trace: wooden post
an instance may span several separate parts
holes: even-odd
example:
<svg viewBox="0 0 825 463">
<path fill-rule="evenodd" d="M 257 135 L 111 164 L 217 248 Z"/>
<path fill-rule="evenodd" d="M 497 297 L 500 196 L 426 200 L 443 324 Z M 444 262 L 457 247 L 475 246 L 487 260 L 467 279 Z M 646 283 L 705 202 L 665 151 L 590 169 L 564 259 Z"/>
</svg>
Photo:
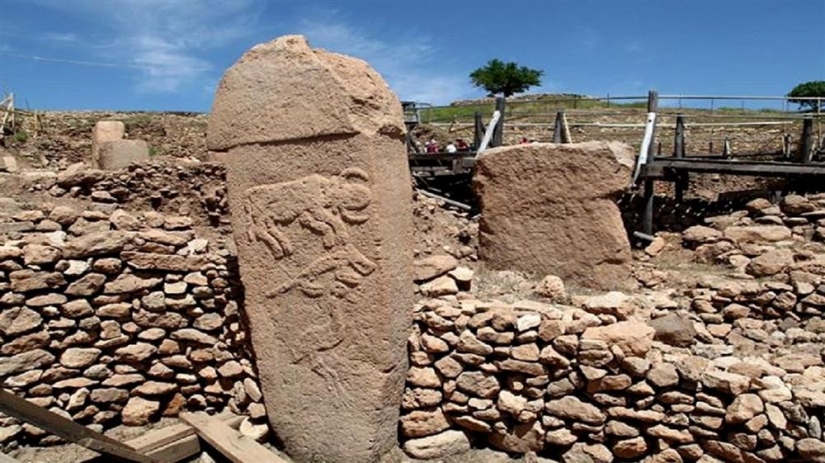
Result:
<svg viewBox="0 0 825 463">
<path fill-rule="evenodd" d="M 645 179 L 644 184 L 644 207 L 642 221 L 643 234 L 644 233 L 648 235 L 653 235 L 653 221 L 654 201 L 655 193 L 654 195 L 655 182 L 651 179 Z"/>
<path fill-rule="evenodd" d="M 474 115 L 474 128 L 473 145 L 475 151 L 481 144 L 484 132 L 484 126 L 480 112 L 476 111 Z"/>
<path fill-rule="evenodd" d="M 684 117 L 682 114 L 678 114 L 676 120 L 675 134 L 674 145 L 674 157 L 679 159 L 684 158 L 685 150 L 685 132 Z"/>
<path fill-rule="evenodd" d="M 650 90 L 648 94 L 648 113 L 658 113 L 658 92 L 654 90 Z M 648 162 L 652 161 L 654 156 L 655 151 L 656 125 L 654 121 L 653 131 L 652 134 L 650 147 L 648 153 Z"/>
<path fill-rule="evenodd" d="M 729 158 L 731 155 L 731 148 L 729 138 L 726 137 L 724 141 L 722 155 L 723 158 Z"/>
<path fill-rule="evenodd" d="M 503 145 L 503 128 L 505 120 L 505 99 L 502 95 L 501 97 L 496 97 L 495 104 L 495 109 L 500 112 L 500 118 L 497 124 L 494 129 L 493 134 L 490 146 L 494 147 L 498 147 Z"/>
<path fill-rule="evenodd" d="M 784 133 L 782 136 L 782 154 L 783 160 L 787 160 L 791 158 L 791 135 L 788 133 Z"/>
<path fill-rule="evenodd" d="M 420 154 L 420 149 L 417 144 L 414 137 L 411 129 L 409 129 L 406 136 L 407 153 L 413 153 Z"/>
<path fill-rule="evenodd" d="M 562 138 L 563 128 L 562 123 L 564 116 L 564 111 L 557 111 L 555 118 L 553 135 L 552 139 L 552 143 L 562 143 Z"/>
<path fill-rule="evenodd" d="M 684 117 L 682 114 L 678 114 L 676 120 L 674 147 L 674 158 L 681 159 L 685 157 L 685 126 Z M 682 172 L 678 174 L 675 184 L 675 199 L 677 203 L 681 203 L 684 198 L 684 193 L 687 189 L 689 185 L 689 174 L 686 172 Z"/>
<path fill-rule="evenodd" d="M 655 190 L 655 181 L 646 177 L 644 184 L 644 208 L 642 221 L 643 223 L 643 233 L 649 235 L 653 235 L 653 218 Z M 647 107 L 648 113 L 658 113 L 658 92 L 652 89 L 648 94 L 648 101 Z M 655 143 L 656 131 L 656 121 L 654 121 L 651 136 L 651 142 L 648 149 L 648 157 L 647 162 L 652 164 L 654 157 L 657 144 Z"/>
<path fill-rule="evenodd" d="M 803 128 L 800 143 L 800 151 L 798 157 L 799 161 L 804 164 L 808 164 L 811 163 L 813 155 L 813 118 L 808 117 L 803 120 Z"/>
<path fill-rule="evenodd" d="M 562 119 L 561 123 L 562 129 L 562 142 L 566 144 L 573 143 L 568 123 L 566 118 L 566 114 L 562 111 Z"/>
</svg>

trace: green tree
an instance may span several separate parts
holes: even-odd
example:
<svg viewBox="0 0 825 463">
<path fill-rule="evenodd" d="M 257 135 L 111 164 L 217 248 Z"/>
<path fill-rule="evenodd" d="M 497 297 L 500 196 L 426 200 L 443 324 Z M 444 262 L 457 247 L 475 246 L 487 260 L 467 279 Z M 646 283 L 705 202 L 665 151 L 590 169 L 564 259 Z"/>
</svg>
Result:
<svg viewBox="0 0 825 463">
<path fill-rule="evenodd" d="M 794 97 L 816 97 L 825 98 L 825 81 L 810 81 L 796 85 L 786 96 L 790 97 L 789 101 L 797 103 L 802 107 L 808 107 L 815 111 L 820 107 L 822 100 L 806 100 L 794 99 Z"/>
<path fill-rule="evenodd" d="M 525 66 L 519 67 L 517 63 L 513 62 L 503 62 L 497 59 L 492 59 L 484 66 L 473 71 L 470 75 L 471 80 L 474 85 L 484 89 L 491 96 L 501 92 L 506 98 L 516 93 L 520 93 L 525 91 L 531 87 L 541 85 L 540 79 L 544 73 L 543 71 L 531 69 Z"/>
</svg>

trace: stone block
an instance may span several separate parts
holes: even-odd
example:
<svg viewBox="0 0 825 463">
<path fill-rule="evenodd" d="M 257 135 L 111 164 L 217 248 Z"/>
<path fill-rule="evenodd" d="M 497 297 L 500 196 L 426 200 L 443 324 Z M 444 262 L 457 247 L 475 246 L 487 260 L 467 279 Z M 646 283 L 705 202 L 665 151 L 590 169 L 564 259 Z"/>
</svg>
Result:
<svg viewBox="0 0 825 463">
<path fill-rule="evenodd" d="M 98 164 L 100 169 L 107 170 L 117 170 L 125 168 L 134 162 L 144 162 L 150 160 L 149 151 L 149 146 L 145 141 L 139 140 L 119 140 L 100 143 L 98 154 Z"/>
</svg>

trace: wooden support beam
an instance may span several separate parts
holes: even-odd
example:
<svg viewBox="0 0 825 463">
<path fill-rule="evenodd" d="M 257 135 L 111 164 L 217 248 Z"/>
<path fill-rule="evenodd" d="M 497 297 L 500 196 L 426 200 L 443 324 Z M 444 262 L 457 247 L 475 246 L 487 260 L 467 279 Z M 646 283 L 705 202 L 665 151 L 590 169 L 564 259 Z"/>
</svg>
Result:
<svg viewBox="0 0 825 463">
<path fill-rule="evenodd" d="M 130 447 L 155 459 L 160 463 L 177 463 L 188 459 L 199 454 L 202 450 L 199 439 L 192 427 L 184 423 L 177 424 L 152 431 L 124 443 Z M 236 429 L 244 417 L 230 412 L 226 412 L 216 416 L 217 418 L 231 428 Z M 106 463 L 111 460 L 104 456 L 94 456 L 74 463 Z"/>
<path fill-rule="evenodd" d="M 562 132 L 562 143 L 567 143 L 565 144 L 573 143 L 572 137 L 569 125 L 566 118 L 566 113 L 562 112 L 561 124 Z"/>
<path fill-rule="evenodd" d="M 677 159 L 683 159 L 685 156 L 685 119 L 682 114 L 678 114 L 676 120 L 674 142 L 674 157 Z M 680 172 L 675 183 L 675 199 L 677 203 L 681 203 L 683 201 L 685 193 L 689 187 L 689 174 L 686 172 Z"/>
<path fill-rule="evenodd" d="M 495 104 L 495 110 L 500 113 L 499 121 L 495 127 L 494 126 L 492 139 L 490 145 L 492 147 L 498 147 L 503 145 L 503 130 L 505 119 L 505 99 L 502 95 L 501 97 L 496 97 Z"/>
<path fill-rule="evenodd" d="M 654 90 L 650 90 L 648 94 L 647 111 L 649 113 L 658 113 L 658 92 Z M 656 134 L 656 119 L 654 118 L 653 122 L 653 126 L 650 139 L 651 141 L 649 147 L 648 155 L 649 159 L 652 159 L 655 153 L 655 149 L 656 143 L 655 144 Z"/>
<path fill-rule="evenodd" d="M 678 114 L 676 120 L 675 132 L 674 141 L 674 157 L 679 158 L 684 158 L 685 152 L 685 123 L 683 114 Z"/>
<path fill-rule="evenodd" d="M 0 412 L 26 422 L 67 440 L 108 456 L 110 461 L 117 461 L 143 463 L 158 463 L 155 459 L 139 453 L 132 448 L 122 443 L 38 406 L 3 389 L 0 389 Z"/>
<path fill-rule="evenodd" d="M 644 205 L 642 223 L 643 233 L 647 235 L 653 235 L 654 197 L 655 199 L 655 182 L 651 179 L 645 179 L 644 184 Z"/>
<path fill-rule="evenodd" d="M 474 124 L 473 145 L 474 149 L 478 149 L 481 144 L 485 129 L 480 112 L 476 111 L 474 115 Z"/>
<path fill-rule="evenodd" d="M 553 131 L 552 142 L 557 144 L 562 143 L 563 134 L 563 130 L 564 111 L 558 111 L 555 116 L 554 127 Z"/>
<path fill-rule="evenodd" d="M 407 153 L 421 153 L 420 149 L 414 138 L 412 131 L 411 130 L 407 132 L 406 137 Z"/>
<path fill-rule="evenodd" d="M 800 143 L 800 151 L 798 155 L 798 161 L 803 164 L 807 164 L 811 163 L 813 156 L 814 135 L 813 132 L 813 118 L 806 118 L 803 122 L 803 128 Z"/>
<path fill-rule="evenodd" d="M 234 463 L 287 463 L 286 461 L 256 442 L 252 439 L 231 428 L 219 420 L 204 413 L 181 413 L 181 419 L 191 425 L 202 439 L 219 451 L 228 459 Z"/>
<path fill-rule="evenodd" d="M 715 173 L 733 175 L 773 177 L 802 176 L 813 176 L 825 178 L 825 163 L 814 163 L 806 164 L 771 162 L 750 162 L 731 160 L 711 160 L 705 159 L 697 160 L 688 158 L 684 159 L 675 159 L 671 157 L 653 158 L 641 172 L 641 177 L 648 178 L 665 178 L 668 171 L 675 172 Z"/>
</svg>

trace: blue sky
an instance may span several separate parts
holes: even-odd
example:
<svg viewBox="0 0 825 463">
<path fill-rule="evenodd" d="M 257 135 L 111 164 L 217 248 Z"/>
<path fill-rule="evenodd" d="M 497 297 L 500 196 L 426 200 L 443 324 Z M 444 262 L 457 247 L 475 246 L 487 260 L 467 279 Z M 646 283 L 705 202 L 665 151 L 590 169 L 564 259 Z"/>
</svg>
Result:
<svg viewBox="0 0 825 463">
<path fill-rule="evenodd" d="M 490 1 L 404 1 L 106 0 L 3 0 L 0 6 L 0 85 L 16 94 L 18 105 L 39 109 L 96 109 L 208 111 L 221 73 L 253 45 L 287 34 L 305 34 L 313 46 L 365 58 L 383 75 L 401 98 L 440 104 L 485 94 L 471 85 L 467 74 L 493 57 L 546 71 L 542 86 L 530 92 L 562 92 L 595 95 L 639 95 L 652 88 L 668 94 L 783 95 L 799 82 L 825 79 L 825 0 L 784 0 Z"/>
</svg>

